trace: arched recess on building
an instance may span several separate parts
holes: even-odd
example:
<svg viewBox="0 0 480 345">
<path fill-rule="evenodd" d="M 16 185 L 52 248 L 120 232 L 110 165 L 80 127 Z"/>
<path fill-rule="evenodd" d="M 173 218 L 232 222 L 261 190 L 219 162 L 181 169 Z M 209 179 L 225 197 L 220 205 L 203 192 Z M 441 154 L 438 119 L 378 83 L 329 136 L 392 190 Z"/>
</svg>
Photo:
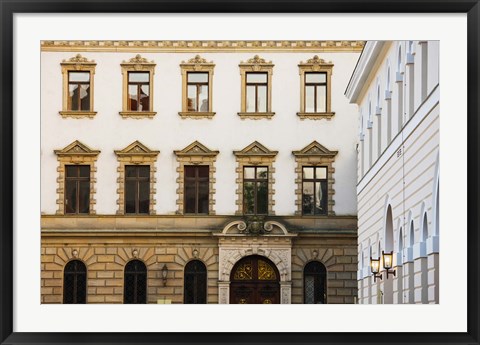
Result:
<svg viewBox="0 0 480 345">
<path fill-rule="evenodd" d="M 394 241 L 393 226 L 394 228 L 393 219 L 393 214 L 391 206 L 389 202 L 386 209 L 385 217 L 384 234 L 384 252 L 393 252 L 394 248 Z M 384 275 L 385 282 L 384 280 L 384 304 L 393 304 L 393 277 L 387 277 L 386 272 Z M 383 256 L 382 253 L 379 254 Z"/>
<path fill-rule="evenodd" d="M 231 292 L 230 294 L 232 272 L 238 262 L 247 257 L 254 256 L 265 259 L 264 262 L 271 263 L 278 274 L 278 283 L 280 287 L 279 299 L 279 303 L 284 304 L 291 304 L 291 261 L 292 239 L 296 234 L 289 233 L 283 224 L 275 221 L 249 221 L 237 220 L 227 224 L 221 233 L 212 233 L 219 239 L 219 304 L 230 304 Z"/>
</svg>

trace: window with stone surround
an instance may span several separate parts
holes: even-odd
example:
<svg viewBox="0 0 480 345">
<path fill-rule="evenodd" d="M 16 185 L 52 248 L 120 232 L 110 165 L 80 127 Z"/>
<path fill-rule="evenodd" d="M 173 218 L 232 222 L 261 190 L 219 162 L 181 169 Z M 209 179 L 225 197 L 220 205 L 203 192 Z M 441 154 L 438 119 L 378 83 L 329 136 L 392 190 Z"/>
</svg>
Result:
<svg viewBox="0 0 480 345">
<path fill-rule="evenodd" d="M 96 169 L 95 165 L 100 151 L 91 149 L 86 145 L 78 141 L 75 141 L 62 149 L 58 150 L 54 150 L 59 164 L 57 169 L 58 173 L 57 203 L 58 207 L 56 215 L 95 214 L 95 195 L 96 191 L 95 186 L 96 179 L 95 177 Z"/>
<path fill-rule="evenodd" d="M 180 66 L 182 75 L 182 111 L 178 114 L 183 118 L 192 118 L 197 119 L 206 118 L 210 119 L 216 114 L 213 111 L 213 76 L 215 64 L 212 61 L 208 63 L 206 59 L 200 57 L 200 55 L 196 55 L 194 58 L 182 62 Z"/>
<path fill-rule="evenodd" d="M 292 152 L 295 157 L 297 165 L 295 170 L 297 177 L 295 181 L 297 185 L 295 193 L 297 196 L 296 203 L 297 209 L 295 213 L 298 215 L 336 215 L 333 209 L 334 203 L 333 196 L 335 192 L 334 189 L 334 179 L 333 175 L 335 171 L 333 166 L 335 157 L 338 152 L 329 150 L 314 140 L 313 142 L 305 147 L 301 150 Z"/>
<path fill-rule="evenodd" d="M 79 260 L 72 260 L 66 264 L 64 269 L 63 290 L 63 304 L 86 304 L 87 286 L 87 272 L 85 264 Z"/>
<path fill-rule="evenodd" d="M 77 118 L 87 117 L 92 118 L 98 113 L 94 109 L 94 78 L 96 63 L 87 59 L 78 53 L 76 56 L 61 62 L 61 66 L 63 78 L 63 94 L 62 109 L 59 113 L 64 118 L 68 117 Z"/>
<path fill-rule="evenodd" d="M 214 207 L 215 203 L 215 191 L 214 187 L 215 181 L 214 177 L 216 157 L 220 151 L 214 151 L 197 141 L 195 141 L 183 149 L 174 151 L 177 158 L 178 166 L 177 170 L 178 174 L 177 180 L 178 186 L 177 193 L 178 197 L 177 202 L 178 207 L 177 214 L 204 214 L 215 215 Z"/>
<path fill-rule="evenodd" d="M 272 91 L 272 77 L 274 64 L 270 61 L 267 61 L 256 54 L 253 58 L 239 64 L 241 77 L 241 111 L 237 114 L 243 119 L 260 119 L 265 118 L 269 119 L 276 114 L 271 109 Z"/>
<path fill-rule="evenodd" d="M 152 118 L 156 113 L 153 109 L 153 86 L 155 67 L 155 63 L 146 59 L 137 54 L 135 57 L 121 63 L 121 66 L 123 78 L 123 84 L 122 109 L 119 113 L 122 117 L 141 118 Z"/>
<path fill-rule="evenodd" d="M 118 184 L 117 192 L 118 196 L 117 202 L 118 206 L 117 215 L 132 214 L 146 214 L 155 215 L 155 195 L 156 191 L 155 186 L 156 181 L 155 176 L 156 169 L 155 164 L 159 151 L 153 151 L 137 140 L 122 150 L 115 151 L 119 165 L 117 169 L 119 175 L 117 180 Z M 141 193 L 142 197 L 140 198 L 138 193 Z M 144 194 L 148 192 L 148 197 Z"/>
<path fill-rule="evenodd" d="M 125 268 L 124 277 L 124 304 L 146 304 L 147 300 L 147 269 L 145 265 L 142 261 L 138 260 L 132 260 L 126 264 Z"/>
<path fill-rule="evenodd" d="M 198 260 L 192 260 L 185 265 L 184 278 L 184 304 L 207 304 L 207 269 L 204 263 Z"/>
<path fill-rule="evenodd" d="M 311 119 L 315 120 L 320 119 L 325 119 L 329 120 L 333 117 L 335 113 L 331 111 L 331 79 L 333 64 L 322 59 L 316 55 L 311 59 L 307 60 L 307 62 L 300 62 L 299 67 L 300 81 L 300 111 L 296 114 L 302 119 Z"/>
<path fill-rule="evenodd" d="M 236 171 L 237 173 L 237 188 L 236 192 L 237 196 L 237 215 L 257 214 L 262 214 L 275 215 L 273 208 L 274 202 L 273 198 L 275 191 L 273 187 L 275 181 L 273 177 L 275 170 L 273 166 L 278 151 L 272 151 L 256 141 L 239 151 L 233 152 L 236 157 L 237 165 Z M 260 213 L 258 208 L 260 205 Z"/>
<path fill-rule="evenodd" d="M 327 274 L 326 267 L 321 263 L 317 261 L 311 261 L 305 266 L 304 271 L 304 304 L 327 304 L 327 288 L 326 284 Z"/>
</svg>

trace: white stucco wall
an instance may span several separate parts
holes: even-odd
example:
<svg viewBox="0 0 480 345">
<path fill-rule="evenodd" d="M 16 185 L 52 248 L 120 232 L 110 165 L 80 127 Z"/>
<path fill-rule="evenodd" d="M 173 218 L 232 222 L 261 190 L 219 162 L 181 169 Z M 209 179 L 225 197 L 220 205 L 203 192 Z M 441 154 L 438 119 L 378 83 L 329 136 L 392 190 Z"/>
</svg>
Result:
<svg viewBox="0 0 480 345">
<path fill-rule="evenodd" d="M 94 81 L 94 110 L 98 112 L 94 119 L 63 119 L 59 114 L 62 104 L 62 78 L 60 62 L 77 54 L 72 52 L 42 52 L 41 71 L 42 100 L 41 111 L 41 209 L 43 214 L 54 214 L 57 209 L 57 158 L 53 151 L 62 148 L 76 140 L 101 151 L 97 161 L 96 206 L 97 214 L 114 214 L 117 210 L 117 158 L 113 151 L 122 149 L 137 139 L 150 148 L 161 151 L 157 161 L 156 214 L 174 214 L 176 210 L 177 164 L 173 151 L 182 149 L 197 139 L 211 149 L 220 151 L 216 163 L 215 206 L 216 214 L 222 215 L 235 214 L 236 161 L 232 151 L 242 149 L 256 139 L 270 149 L 279 151 L 275 162 L 274 209 L 277 215 L 293 215 L 295 210 L 295 161 L 291 151 L 301 149 L 315 140 L 328 148 L 339 152 L 335 161 L 335 211 L 337 215 L 355 215 L 357 211 L 356 202 L 356 147 L 358 128 L 356 117 L 356 106 L 350 104 L 343 94 L 360 53 L 319 53 L 320 58 L 334 62 L 332 81 L 332 111 L 337 113 L 331 121 L 300 120 L 296 115 L 300 104 L 300 87 L 298 63 L 313 57 L 314 53 L 260 53 L 261 57 L 274 63 L 272 86 L 272 110 L 277 114 L 270 120 L 241 120 L 237 114 L 240 110 L 240 82 L 239 63 L 253 57 L 256 53 L 201 53 L 202 57 L 215 63 L 213 82 L 213 111 L 217 112 L 212 120 L 181 119 L 178 113 L 181 109 L 181 77 L 179 63 L 193 57 L 196 53 L 141 53 L 143 57 L 156 63 L 154 82 L 154 109 L 157 113 L 153 119 L 123 119 L 119 114 L 122 104 L 122 77 L 120 63 L 135 56 L 136 52 L 79 52 L 85 57 L 97 63 Z"/>
</svg>

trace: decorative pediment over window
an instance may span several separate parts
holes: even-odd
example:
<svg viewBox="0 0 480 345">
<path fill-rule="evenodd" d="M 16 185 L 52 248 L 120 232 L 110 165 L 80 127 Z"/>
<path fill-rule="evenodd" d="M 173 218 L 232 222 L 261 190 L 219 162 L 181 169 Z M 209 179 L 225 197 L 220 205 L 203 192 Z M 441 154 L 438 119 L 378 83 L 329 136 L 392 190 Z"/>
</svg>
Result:
<svg viewBox="0 0 480 345">
<path fill-rule="evenodd" d="M 233 151 L 233 152 L 237 157 L 248 156 L 255 156 L 274 157 L 277 155 L 278 151 L 272 151 L 267 148 L 263 145 L 257 141 L 255 141 L 249 145 L 242 150 L 240 151 Z"/>
<path fill-rule="evenodd" d="M 127 61 L 124 60 L 121 64 L 122 67 L 129 67 L 134 69 L 135 70 L 140 70 L 144 69 L 144 65 L 146 67 L 152 68 L 151 67 L 155 66 L 155 64 L 153 60 L 152 61 L 148 61 L 148 59 L 144 58 L 139 54 L 136 55 L 136 56 L 132 58 Z"/>
<path fill-rule="evenodd" d="M 246 61 L 241 61 L 239 66 L 242 68 L 246 68 L 252 71 L 259 71 L 273 68 L 274 64 L 273 65 L 272 61 L 267 61 L 257 55 L 256 54 L 253 58 L 249 59 Z"/>
<path fill-rule="evenodd" d="M 186 147 L 182 150 L 178 150 L 174 151 L 175 155 L 180 156 L 214 156 L 218 155 L 219 151 L 215 151 L 211 150 L 204 145 L 197 141 L 195 141 Z"/>
<path fill-rule="evenodd" d="M 189 70 L 197 71 L 208 70 L 212 69 L 215 65 L 212 61 L 208 62 L 204 57 L 203 59 L 200 55 L 196 55 L 196 56 L 192 58 L 187 61 L 182 61 L 181 65 L 179 65 L 183 68 L 187 68 Z"/>
<path fill-rule="evenodd" d="M 333 67 L 333 63 L 331 61 L 329 62 L 321 58 L 319 58 L 316 54 L 313 58 L 309 59 L 305 62 L 301 61 L 299 64 L 299 67 L 306 67 L 314 71 L 318 71 L 321 69 L 330 69 Z"/>
<path fill-rule="evenodd" d="M 120 157 L 125 156 L 156 156 L 158 155 L 160 151 L 152 150 L 147 147 L 139 141 L 135 141 L 122 150 L 115 150 L 115 154 Z"/>
<path fill-rule="evenodd" d="M 235 235 L 239 236 L 246 235 L 255 235 L 253 236 L 265 235 L 284 236 L 293 237 L 297 234 L 290 234 L 284 225 L 278 222 L 274 221 L 268 221 L 264 219 L 252 217 L 250 219 L 238 220 L 231 222 L 224 227 L 220 235 Z"/>
<path fill-rule="evenodd" d="M 98 150 L 94 150 L 90 148 L 86 145 L 77 140 L 75 141 L 64 148 L 60 150 L 54 150 L 54 153 L 58 156 L 95 156 L 99 154 L 101 152 Z"/>
<path fill-rule="evenodd" d="M 84 58 L 81 54 L 77 54 L 77 55 L 69 59 L 64 59 L 61 63 L 61 65 L 70 69 L 74 69 L 78 70 L 82 69 L 82 67 L 92 66 L 92 67 L 96 65 L 96 62 L 93 60 L 88 60 L 85 56 Z"/>
<path fill-rule="evenodd" d="M 300 157 L 305 156 L 312 156 L 329 157 L 333 158 L 338 152 L 339 151 L 331 151 L 316 141 L 313 141 L 313 142 L 305 147 L 301 150 L 297 151 L 292 151 L 292 153 L 296 156 Z"/>
</svg>

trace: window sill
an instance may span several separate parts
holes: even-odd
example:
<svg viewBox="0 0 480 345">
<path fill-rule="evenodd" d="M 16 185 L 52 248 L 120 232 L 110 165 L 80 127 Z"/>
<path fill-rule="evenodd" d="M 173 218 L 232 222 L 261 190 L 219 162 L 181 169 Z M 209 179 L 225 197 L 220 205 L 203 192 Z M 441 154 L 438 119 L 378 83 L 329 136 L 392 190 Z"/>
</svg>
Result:
<svg viewBox="0 0 480 345">
<path fill-rule="evenodd" d="M 335 114 L 334 112 L 320 113 L 312 113 L 298 112 L 297 115 L 298 116 L 303 120 L 305 119 L 318 120 L 324 119 L 331 120 L 331 119 Z"/>
<path fill-rule="evenodd" d="M 153 118 L 156 114 L 156 112 L 138 111 L 123 111 L 118 113 L 124 118 L 133 118 L 137 119 L 148 118 Z"/>
<path fill-rule="evenodd" d="M 70 117 L 73 118 L 77 118 L 77 119 L 86 117 L 90 118 L 94 118 L 94 116 L 98 113 L 95 111 L 60 111 L 59 114 L 63 117 L 61 118 L 66 118 Z"/>
<path fill-rule="evenodd" d="M 180 117 L 184 119 L 188 118 L 195 119 L 211 119 L 217 113 L 213 112 L 196 112 L 190 111 L 192 112 L 180 112 L 178 113 Z"/>
<path fill-rule="evenodd" d="M 276 114 L 273 112 L 257 112 L 259 113 L 253 112 L 238 112 L 238 117 L 239 115 L 241 119 L 252 119 L 256 120 L 261 119 L 270 119 Z"/>
</svg>

